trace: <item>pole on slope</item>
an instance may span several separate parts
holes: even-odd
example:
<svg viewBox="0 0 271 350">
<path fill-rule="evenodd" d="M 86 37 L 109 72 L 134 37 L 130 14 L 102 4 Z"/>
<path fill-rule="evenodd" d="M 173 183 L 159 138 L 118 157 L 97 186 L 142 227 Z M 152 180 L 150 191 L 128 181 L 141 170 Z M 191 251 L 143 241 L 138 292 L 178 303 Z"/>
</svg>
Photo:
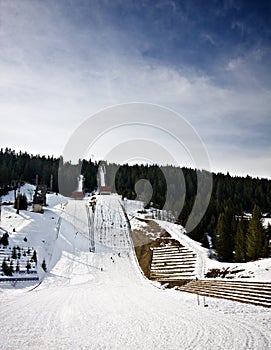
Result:
<svg viewBox="0 0 271 350">
<path fill-rule="evenodd" d="M 20 200 L 20 185 L 21 185 L 19 181 L 18 186 L 18 191 L 16 201 L 17 199 L 17 212 L 15 213 L 19 214 Z"/>
<path fill-rule="evenodd" d="M 50 192 L 54 191 L 53 190 L 53 174 L 51 174 L 50 179 Z"/>
<path fill-rule="evenodd" d="M 88 223 L 89 239 L 90 244 L 89 251 L 91 252 L 95 252 L 94 234 L 94 214 L 93 212 L 91 217 L 90 215 L 89 208 L 87 204 L 86 207 Z"/>
<path fill-rule="evenodd" d="M 0 194 L 0 225 L 1 223 L 1 218 L 2 204 L 2 197 Z"/>
</svg>

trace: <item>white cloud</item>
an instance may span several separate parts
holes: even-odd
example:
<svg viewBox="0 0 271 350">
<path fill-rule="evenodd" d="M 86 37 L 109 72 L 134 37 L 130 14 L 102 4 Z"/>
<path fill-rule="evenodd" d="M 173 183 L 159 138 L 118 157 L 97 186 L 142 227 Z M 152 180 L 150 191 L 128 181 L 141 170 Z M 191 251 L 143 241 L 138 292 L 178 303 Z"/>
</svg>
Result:
<svg viewBox="0 0 271 350">
<path fill-rule="evenodd" d="M 148 59 L 140 53 L 149 45 L 142 35 L 136 40 L 107 23 L 103 23 L 98 10 L 94 8 L 87 26 L 75 27 L 68 17 L 62 16 L 57 3 L 27 2 L 14 2 L 1 2 L 2 20 L 0 39 L 1 48 L 0 55 L 0 118 L 5 121 L 1 134 L 1 145 L 41 153 L 59 155 L 73 130 L 89 116 L 101 109 L 114 104 L 137 101 L 164 105 L 175 110 L 191 122 L 204 140 L 214 160 L 212 165 L 217 168 L 226 169 L 246 158 L 248 172 L 253 171 L 252 158 L 241 152 L 233 152 L 227 141 L 234 142 L 233 137 L 246 132 L 248 136 L 255 130 L 243 127 L 243 123 L 253 124 L 256 117 L 263 125 L 269 122 L 270 108 L 270 90 L 262 87 L 255 73 L 246 75 L 250 68 L 245 59 L 240 57 L 232 58 L 224 69 L 232 76 L 233 84 L 225 86 L 214 81 L 212 77 L 201 74 L 189 67 L 176 68 L 163 62 Z M 226 162 L 219 161 L 219 154 L 215 151 L 220 137 L 224 140 L 223 154 L 230 154 Z M 259 174 L 267 172 L 264 158 L 260 163 L 258 154 L 253 154 L 254 160 L 258 162 Z M 213 39 L 205 35 L 205 40 Z M 248 150 L 254 147 L 247 144 Z M 241 147 L 237 141 L 236 148 Z"/>
</svg>

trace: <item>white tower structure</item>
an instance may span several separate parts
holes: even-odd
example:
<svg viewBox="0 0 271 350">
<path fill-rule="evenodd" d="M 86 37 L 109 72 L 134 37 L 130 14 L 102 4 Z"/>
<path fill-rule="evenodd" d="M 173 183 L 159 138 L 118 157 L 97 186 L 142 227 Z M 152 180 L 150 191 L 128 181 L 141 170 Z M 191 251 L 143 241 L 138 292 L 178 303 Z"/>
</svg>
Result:
<svg viewBox="0 0 271 350">
<path fill-rule="evenodd" d="M 83 190 L 83 185 L 84 177 L 83 175 L 79 175 L 78 180 L 78 186 L 77 190 L 78 192 L 82 192 Z"/>
</svg>

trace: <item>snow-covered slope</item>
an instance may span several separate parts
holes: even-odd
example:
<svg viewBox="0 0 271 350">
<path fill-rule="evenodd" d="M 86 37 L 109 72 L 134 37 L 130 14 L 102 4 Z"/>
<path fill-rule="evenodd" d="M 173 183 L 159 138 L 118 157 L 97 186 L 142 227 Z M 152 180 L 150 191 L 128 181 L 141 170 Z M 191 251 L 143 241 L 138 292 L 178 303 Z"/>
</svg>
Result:
<svg viewBox="0 0 271 350">
<path fill-rule="evenodd" d="M 97 206 L 94 218 L 89 211 L 88 200 L 76 201 L 69 201 L 64 210 L 60 208 L 47 209 L 50 215 L 28 214 L 38 226 L 36 231 L 38 241 L 50 231 L 49 226 L 39 226 L 42 221 L 59 223 L 57 214 L 61 216 L 61 224 L 51 237 L 52 242 L 51 259 L 49 264 L 49 270 L 40 286 L 27 293 L 22 289 L 11 289 L 0 286 L 0 316 L 2 321 L 0 331 L 0 349 L 149 349 L 267 349 L 271 341 L 271 310 L 235 303 L 210 299 L 208 309 L 197 305 L 195 296 L 171 290 L 164 290 L 156 287 L 144 278 L 138 268 L 130 239 L 128 227 L 119 197 L 113 196 L 97 196 Z M 89 251 L 90 222 L 94 222 L 95 253 Z M 53 212 L 55 217 L 50 219 Z"/>
<path fill-rule="evenodd" d="M 24 184 L 24 185 L 20 187 L 20 192 L 21 194 L 26 196 L 27 200 L 28 203 L 32 202 L 32 201 L 36 186 L 29 184 Z M 7 195 L 3 196 L 2 197 L 2 203 L 10 204 L 14 203 L 14 191 L 9 191 Z"/>
</svg>

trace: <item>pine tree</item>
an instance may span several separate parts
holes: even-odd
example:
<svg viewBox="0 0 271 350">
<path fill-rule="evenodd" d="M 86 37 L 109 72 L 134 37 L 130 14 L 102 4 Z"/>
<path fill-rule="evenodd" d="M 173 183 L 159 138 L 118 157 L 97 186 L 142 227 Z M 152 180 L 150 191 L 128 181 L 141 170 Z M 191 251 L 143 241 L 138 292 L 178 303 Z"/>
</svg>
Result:
<svg viewBox="0 0 271 350">
<path fill-rule="evenodd" d="M 29 271 L 31 268 L 31 264 L 29 260 L 28 259 L 26 265 L 27 273 L 29 273 Z"/>
<path fill-rule="evenodd" d="M 219 216 L 218 222 L 216 230 L 217 235 L 216 240 L 216 247 L 218 258 L 221 261 L 232 261 L 233 257 L 233 243 L 231 229 L 231 220 L 229 220 L 229 215 L 226 213 L 221 213 Z"/>
<path fill-rule="evenodd" d="M 43 265 L 41 265 L 44 271 L 45 271 L 46 273 L 47 269 L 46 263 L 44 258 L 42 264 Z"/>
<path fill-rule="evenodd" d="M 20 194 L 17 196 L 17 200 L 15 200 L 14 207 L 16 209 L 23 210 L 27 210 L 27 199 L 25 195 L 24 194 Z M 19 203 L 19 208 L 18 206 Z"/>
<path fill-rule="evenodd" d="M 12 250 L 12 259 L 16 260 L 17 258 L 17 253 L 15 245 Z"/>
<path fill-rule="evenodd" d="M 247 256 L 249 260 L 253 260 L 258 259 L 256 258 L 266 257 L 266 247 L 267 243 L 266 242 L 267 238 L 264 229 L 262 221 L 261 213 L 259 208 L 256 204 L 253 209 L 252 217 L 249 222 L 247 240 Z"/>
<path fill-rule="evenodd" d="M 246 259 L 246 236 L 245 225 L 243 217 L 243 215 L 237 225 L 237 232 L 235 238 L 235 260 L 238 262 L 244 262 Z"/>
<path fill-rule="evenodd" d="M 8 233 L 4 233 L 2 237 L 0 239 L 0 244 L 2 244 L 4 246 L 8 246 L 9 244 L 8 237 L 9 237 Z"/>
<path fill-rule="evenodd" d="M 12 276 L 14 271 L 13 262 L 12 260 L 11 260 L 9 268 L 10 274 L 10 276 Z"/>
<path fill-rule="evenodd" d="M 16 272 L 19 272 L 20 270 L 19 260 L 17 260 L 16 268 Z"/>
<path fill-rule="evenodd" d="M 9 275 L 9 269 L 8 265 L 6 261 L 6 258 L 4 258 L 2 264 L 2 270 L 4 274 L 5 275 Z"/>
<path fill-rule="evenodd" d="M 271 225 L 269 222 L 266 229 L 267 243 L 267 257 L 270 257 L 271 245 L 270 247 L 271 235 Z"/>
<path fill-rule="evenodd" d="M 37 261 L 37 255 L 35 249 L 33 253 L 31 260 L 32 258 L 33 262 L 35 262 L 36 265 Z"/>
</svg>

